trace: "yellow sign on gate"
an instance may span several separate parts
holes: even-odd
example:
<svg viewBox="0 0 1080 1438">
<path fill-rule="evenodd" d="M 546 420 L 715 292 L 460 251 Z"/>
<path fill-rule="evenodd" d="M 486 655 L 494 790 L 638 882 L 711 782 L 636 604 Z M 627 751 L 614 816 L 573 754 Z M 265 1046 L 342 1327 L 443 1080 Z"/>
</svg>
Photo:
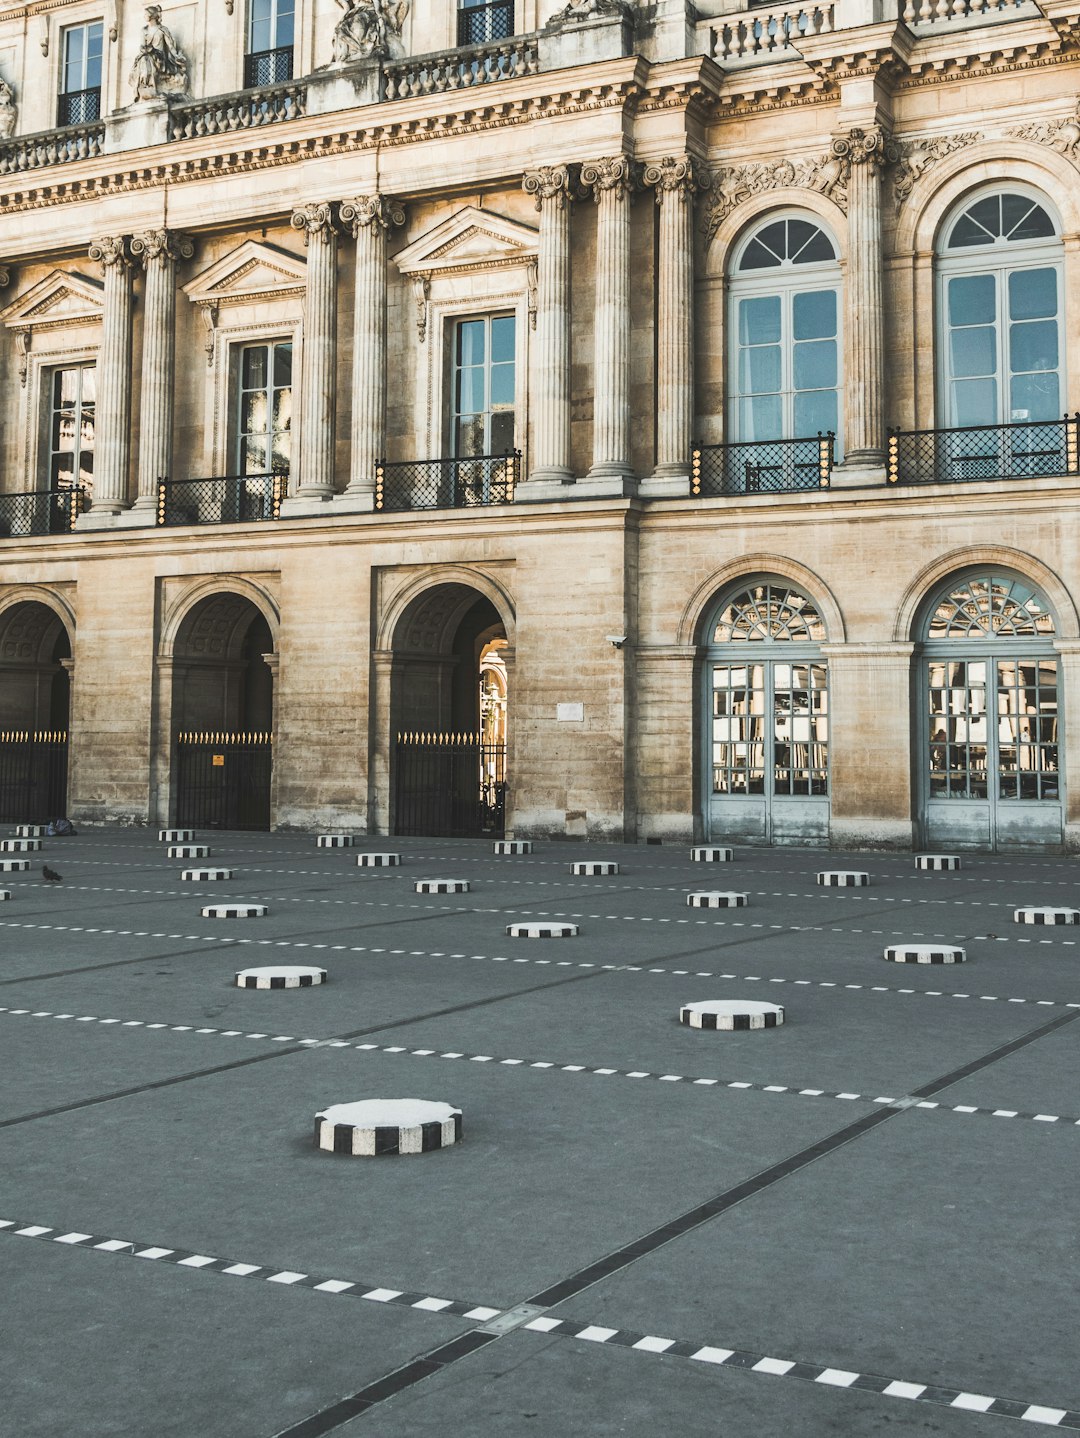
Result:
<svg viewBox="0 0 1080 1438">
<path fill-rule="evenodd" d="M 225 758 L 224 754 L 212 754 L 212 767 L 224 767 L 225 762 Z"/>
</svg>

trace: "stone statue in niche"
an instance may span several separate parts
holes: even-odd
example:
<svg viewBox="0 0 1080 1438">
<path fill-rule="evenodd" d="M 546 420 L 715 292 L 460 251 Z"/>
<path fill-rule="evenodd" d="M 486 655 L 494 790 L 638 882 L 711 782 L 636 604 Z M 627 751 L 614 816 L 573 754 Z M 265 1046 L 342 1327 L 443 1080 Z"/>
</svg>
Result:
<svg viewBox="0 0 1080 1438">
<path fill-rule="evenodd" d="M 339 64 L 371 58 L 396 58 L 402 54 L 401 32 L 410 7 L 409 0 L 338 0 L 345 12 L 335 28 L 332 49 L 333 62 Z"/>
<path fill-rule="evenodd" d="M 171 95 L 178 96 L 186 93 L 188 77 L 188 63 L 169 29 L 162 24 L 160 6 L 152 5 L 147 7 L 142 43 L 129 77 L 130 82 L 134 88 L 136 100 L 148 100 Z"/>
<path fill-rule="evenodd" d="M 14 94 L 11 86 L 0 78 L 0 139 L 8 139 L 13 135 L 17 120 L 17 107 L 14 101 Z"/>
<path fill-rule="evenodd" d="M 544 28 L 550 31 L 560 30 L 568 26 L 594 19 L 603 19 L 615 16 L 626 19 L 632 19 L 632 5 L 626 0 L 569 0 L 564 8 L 553 15 Z"/>
</svg>

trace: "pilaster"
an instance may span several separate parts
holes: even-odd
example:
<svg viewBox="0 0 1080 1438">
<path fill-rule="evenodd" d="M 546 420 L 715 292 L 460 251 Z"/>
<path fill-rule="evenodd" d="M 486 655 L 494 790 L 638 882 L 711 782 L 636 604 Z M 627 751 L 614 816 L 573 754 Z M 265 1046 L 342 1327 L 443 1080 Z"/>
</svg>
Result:
<svg viewBox="0 0 1080 1438">
<path fill-rule="evenodd" d="M 336 284 L 337 218 L 334 206 L 324 201 L 300 206 L 291 217 L 292 227 L 302 232 L 308 253 L 304 315 L 303 354 L 301 378 L 299 444 L 294 448 L 292 494 L 282 505 L 282 513 L 318 512 L 334 495 L 335 388 L 337 349 L 337 288 Z"/>
<path fill-rule="evenodd" d="M 132 264 L 128 240 L 125 236 L 97 238 L 89 248 L 89 258 L 100 263 L 105 281 L 101 345 L 98 358 L 98 383 L 95 434 L 95 473 L 91 508 L 76 521 L 79 528 L 109 527 L 129 503 L 127 491 L 131 420 L 131 352 Z"/>
</svg>

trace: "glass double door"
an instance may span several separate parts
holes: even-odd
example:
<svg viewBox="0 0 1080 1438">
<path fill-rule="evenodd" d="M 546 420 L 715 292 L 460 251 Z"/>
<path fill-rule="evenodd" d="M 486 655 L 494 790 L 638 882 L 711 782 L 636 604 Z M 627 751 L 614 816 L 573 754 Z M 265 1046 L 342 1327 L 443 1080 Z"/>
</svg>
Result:
<svg viewBox="0 0 1080 1438">
<path fill-rule="evenodd" d="M 827 843 L 829 827 L 827 667 L 815 660 L 784 662 L 768 660 L 728 662 L 709 663 L 709 713 L 707 825 L 710 839 L 729 839 L 752 843 Z"/>
<path fill-rule="evenodd" d="M 963 847 L 1014 850 L 1059 846 L 1062 834 L 1062 809 L 1059 767 L 1059 709 L 1057 660 L 1053 657 L 993 657 L 928 660 L 926 688 L 929 737 L 924 778 L 924 841 L 930 847 Z"/>
</svg>

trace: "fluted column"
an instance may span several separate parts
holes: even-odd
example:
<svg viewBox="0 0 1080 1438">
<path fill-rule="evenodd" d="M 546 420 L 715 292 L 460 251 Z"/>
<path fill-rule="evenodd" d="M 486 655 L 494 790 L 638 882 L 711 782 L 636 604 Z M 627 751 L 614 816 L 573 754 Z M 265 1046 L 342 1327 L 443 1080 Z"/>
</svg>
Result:
<svg viewBox="0 0 1080 1438">
<path fill-rule="evenodd" d="M 127 490 L 131 416 L 131 324 L 132 302 L 131 263 L 127 237 L 97 238 L 90 246 L 89 257 L 101 264 L 104 277 L 104 296 L 102 337 L 97 366 L 97 401 L 95 431 L 95 465 L 92 510 L 97 517 L 118 514 L 129 505 Z"/>
<path fill-rule="evenodd" d="M 138 494 L 133 508 L 138 511 L 156 510 L 158 481 L 171 475 L 175 377 L 176 266 L 179 260 L 193 255 L 193 242 L 184 234 L 158 229 L 136 234 L 131 240 L 131 252 L 140 259 L 145 273 L 142 359 L 140 390 L 140 436 L 138 462 Z"/>
<path fill-rule="evenodd" d="M 582 184 L 591 190 L 598 210 L 596 254 L 594 341 L 594 429 L 593 460 L 588 479 L 623 478 L 631 476 L 630 445 L 630 203 L 635 189 L 636 167 L 626 156 L 614 156 L 583 165 L 581 173 Z"/>
<path fill-rule="evenodd" d="M 845 277 L 844 462 L 848 467 L 884 465 L 885 436 L 884 391 L 885 348 L 883 290 L 882 205 L 881 195 L 882 173 L 892 148 L 889 135 L 881 127 L 853 128 L 833 140 L 833 153 L 848 164 L 848 263 Z"/>
<path fill-rule="evenodd" d="M 572 479 L 570 429 L 570 206 L 578 191 L 578 166 L 558 165 L 524 173 L 524 191 L 534 196 L 540 222 L 537 270 L 537 301 L 535 354 L 530 376 L 533 440 L 529 482 L 566 483 Z"/>
<path fill-rule="evenodd" d="M 331 203 L 316 203 L 299 207 L 291 216 L 292 227 L 303 232 L 308 253 L 304 310 L 303 356 L 301 380 L 299 449 L 294 449 L 294 467 L 298 471 L 292 491 L 297 498 L 320 501 L 330 500 L 334 490 L 335 408 L 337 341 L 336 265 L 337 249 L 337 220 Z"/>
<path fill-rule="evenodd" d="M 387 367 L 387 239 L 391 227 L 404 224 L 404 211 L 398 201 L 378 194 L 359 197 L 340 206 L 341 221 L 350 227 L 356 242 L 352 380 L 352 407 L 350 477 L 346 493 L 353 498 L 371 499 L 364 507 L 373 507 L 376 466 L 385 451 Z"/>
<path fill-rule="evenodd" d="M 657 308 L 657 419 L 655 480 L 688 480 L 691 446 L 693 441 L 694 271 L 693 248 L 693 197 L 702 180 L 690 157 L 682 155 L 645 166 L 644 184 L 655 187 L 659 218 Z"/>
</svg>

